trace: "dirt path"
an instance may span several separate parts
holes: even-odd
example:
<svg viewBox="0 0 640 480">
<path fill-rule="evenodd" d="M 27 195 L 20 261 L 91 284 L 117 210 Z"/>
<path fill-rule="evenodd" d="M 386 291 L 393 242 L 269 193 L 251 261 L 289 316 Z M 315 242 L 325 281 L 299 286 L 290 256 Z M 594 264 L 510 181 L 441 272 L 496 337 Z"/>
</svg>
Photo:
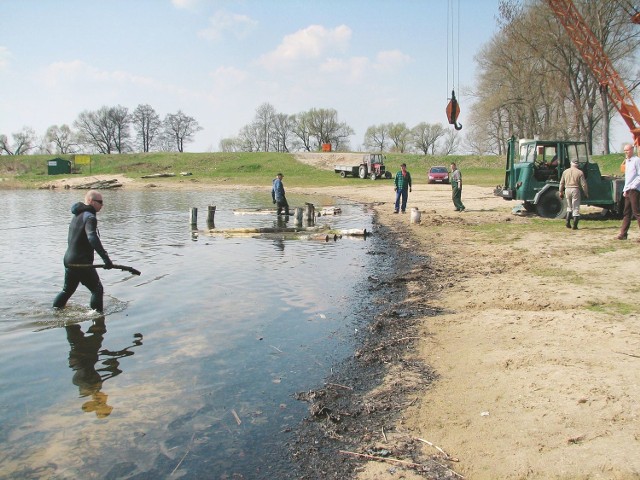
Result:
<svg viewBox="0 0 640 480">
<path fill-rule="evenodd" d="M 448 185 L 417 185 L 409 197 L 409 206 L 422 210 L 422 223 L 409 224 L 410 215 L 392 214 L 393 189 L 390 182 L 382 181 L 358 186 L 299 190 L 305 193 L 320 193 L 375 204 L 380 222 L 393 228 L 399 242 L 431 258 L 430 270 L 440 272 L 427 292 L 419 282 L 408 280 L 407 287 L 415 293 L 406 300 L 405 308 L 425 302 L 444 313 L 419 319 L 421 339 L 407 355 L 432 367 L 439 378 L 405 410 L 392 429 L 375 434 L 381 447 L 394 445 L 403 438 L 421 438 L 438 446 L 458 461 L 447 461 L 434 447 L 424 443 L 422 457 L 434 457 L 462 476 L 469 479 L 640 479 L 640 270 L 637 263 L 640 233 L 634 227 L 627 242 L 615 241 L 616 227 L 605 227 L 597 219 L 583 220 L 578 231 L 565 230 L 560 221 L 549 221 L 548 228 L 527 228 L 532 219 L 511 215 L 513 203 L 494 197 L 490 189 L 465 185 L 462 199 L 468 209 L 462 213 L 454 212 Z M 358 469 L 358 480 L 425 478 L 402 466 L 374 461 Z M 389 372 L 384 388 L 394 389 L 401 372 Z"/>
</svg>

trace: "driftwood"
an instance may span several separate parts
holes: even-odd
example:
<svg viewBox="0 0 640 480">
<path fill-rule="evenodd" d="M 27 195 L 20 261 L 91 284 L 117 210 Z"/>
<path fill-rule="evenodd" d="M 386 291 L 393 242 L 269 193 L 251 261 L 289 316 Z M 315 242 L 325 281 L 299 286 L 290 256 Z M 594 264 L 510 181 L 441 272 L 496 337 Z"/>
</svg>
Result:
<svg viewBox="0 0 640 480">
<path fill-rule="evenodd" d="M 78 189 L 106 189 L 122 187 L 122 185 L 116 178 L 111 180 L 99 180 L 83 184 L 78 184 L 69 188 Z"/>
<path fill-rule="evenodd" d="M 274 215 L 277 213 L 277 209 L 273 208 L 239 208 L 233 210 L 234 215 Z M 290 216 L 293 216 L 293 212 L 295 211 L 295 208 L 289 207 L 290 212 Z"/>
<path fill-rule="evenodd" d="M 155 178 L 170 177 L 174 177 L 175 175 L 175 173 L 158 173 L 156 174 L 152 174 L 141 176 L 141 178 Z"/>
</svg>

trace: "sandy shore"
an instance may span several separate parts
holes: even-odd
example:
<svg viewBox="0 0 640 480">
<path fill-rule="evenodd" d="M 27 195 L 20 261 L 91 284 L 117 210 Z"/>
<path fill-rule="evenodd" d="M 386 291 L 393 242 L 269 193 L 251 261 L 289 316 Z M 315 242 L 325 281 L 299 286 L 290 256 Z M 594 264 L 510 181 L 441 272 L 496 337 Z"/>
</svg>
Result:
<svg viewBox="0 0 640 480">
<path fill-rule="evenodd" d="M 412 302 L 428 303 L 443 314 L 418 319 L 421 338 L 407 354 L 433 368 L 438 377 L 397 419 L 393 428 L 380 434 L 377 443 L 393 451 L 395 442 L 408 437 L 424 439 L 448 453 L 448 459 L 432 445 L 424 443 L 420 458 L 440 461 L 451 470 L 451 478 L 486 479 L 640 479 L 640 270 L 637 263 L 640 231 L 634 226 L 627 241 L 615 241 L 616 227 L 605 227 L 596 217 L 583 220 L 578 231 L 566 230 L 559 221 L 549 221 L 548 228 L 526 228 L 532 219 L 510 214 L 513 203 L 494 197 L 490 188 L 464 186 L 463 197 L 467 210 L 462 213 L 454 212 L 448 185 L 417 185 L 409 197 L 409 206 L 421 209 L 422 223 L 410 225 L 409 214 L 392 214 L 393 191 L 390 181 L 363 182 L 362 186 L 298 190 L 302 192 L 346 197 L 375 205 L 379 222 L 391 228 L 399 243 L 430 258 L 430 269 L 441 272 L 428 288 L 408 280 L 409 296 L 404 307 L 411 308 Z M 357 471 L 358 479 L 425 478 L 422 474 L 396 464 L 371 461 Z M 174 188 L 216 188 L 186 181 Z M 392 389 L 398 372 L 389 372 L 385 384 Z M 124 188 L 149 188 L 148 183 L 128 182 Z M 513 224 L 522 224 L 523 228 L 509 229 Z M 287 185 L 287 192 L 299 191 Z"/>
</svg>

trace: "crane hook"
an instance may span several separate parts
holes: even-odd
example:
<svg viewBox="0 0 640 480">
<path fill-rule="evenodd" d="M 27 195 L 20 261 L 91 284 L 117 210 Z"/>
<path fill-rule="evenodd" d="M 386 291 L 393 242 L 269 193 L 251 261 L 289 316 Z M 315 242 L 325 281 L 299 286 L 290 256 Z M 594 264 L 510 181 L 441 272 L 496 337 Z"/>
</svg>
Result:
<svg viewBox="0 0 640 480">
<path fill-rule="evenodd" d="M 456 130 L 461 130 L 463 126 L 459 123 L 457 123 L 457 119 L 460 113 L 460 108 L 457 101 L 454 90 L 452 90 L 452 94 L 451 99 L 446 108 L 446 111 L 449 124 L 452 124 Z"/>
</svg>

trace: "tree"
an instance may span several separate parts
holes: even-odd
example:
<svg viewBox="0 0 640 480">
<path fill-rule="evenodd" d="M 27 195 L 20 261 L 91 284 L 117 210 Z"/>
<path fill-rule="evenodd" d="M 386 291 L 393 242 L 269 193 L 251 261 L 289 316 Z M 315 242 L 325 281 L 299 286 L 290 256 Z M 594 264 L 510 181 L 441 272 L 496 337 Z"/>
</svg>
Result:
<svg viewBox="0 0 640 480">
<path fill-rule="evenodd" d="M 289 152 L 289 147 L 295 123 L 295 116 L 280 113 L 273 116 L 272 126 L 273 134 L 270 142 L 274 150 L 278 152 Z"/>
<path fill-rule="evenodd" d="M 77 139 L 75 134 L 68 125 L 64 124 L 60 126 L 54 125 L 49 127 L 46 132 L 44 138 L 45 146 L 45 150 L 50 153 L 61 154 L 65 154 L 76 153 L 78 145 Z"/>
<path fill-rule="evenodd" d="M 13 143 L 10 143 L 6 135 L 0 133 L 0 154 L 15 155 L 19 155 L 26 154 L 37 146 L 38 140 L 34 130 L 30 127 L 25 127 L 20 131 L 12 134 Z"/>
<path fill-rule="evenodd" d="M 103 154 L 119 153 L 123 153 L 129 149 L 127 142 L 129 138 L 129 119 L 128 110 L 124 107 L 119 106 L 115 107 L 102 106 L 98 111 L 85 111 L 81 113 L 74 123 L 74 125 L 78 131 L 79 142 Z"/>
<path fill-rule="evenodd" d="M 346 124 L 338 121 L 338 115 L 336 109 L 311 109 L 308 113 L 308 124 L 310 137 L 315 137 L 316 141 L 316 148 L 320 149 L 321 145 L 326 143 L 334 145 L 336 150 L 339 150 L 343 144 L 348 142 L 348 138 L 354 133 L 352 128 Z"/>
<path fill-rule="evenodd" d="M 254 120 L 254 125 L 259 145 L 259 149 L 266 152 L 270 150 L 271 142 L 271 138 L 273 134 L 273 126 L 276 113 L 275 109 L 270 103 L 264 103 L 256 109 L 256 114 Z"/>
<path fill-rule="evenodd" d="M 131 115 L 131 122 L 134 128 L 136 137 L 136 142 L 142 152 L 149 152 L 155 145 L 159 141 L 162 134 L 162 122 L 159 116 L 151 106 L 147 104 L 139 104 Z"/>
<path fill-rule="evenodd" d="M 300 141 L 304 150 L 311 151 L 311 117 L 309 112 L 302 112 L 294 116 L 293 128 L 292 132 Z"/>
<path fill-rule="evenodd" d="M 173 144 L 177 149 L 181 154 L 184 150 L 184 144 L 193 141 L 193 135 L 202 129 L 196 120 L 192 117 L 186 115 L 180 110 L 175 114 L 167 114 L 164 121 L 165 130 L 167 137 L 172 139 Z"/>
<path fill-rule="evenodd" d="M 479 80 L 475 94 L 478 100 L 472 107 L 474 133 L 484 139 L 487 146 L 502 154 L 507 138 L 512 135 L 528 138 L 538 135 L 546 137 L 585 139 L 591 152 L 597 142 L 602 142 L 604 151 L 608 151 L 609 124 L 608 120 L 611 115 L 604 93 L 587 65 L 571 43 L 570 39 L 544 1 L 524 2 L 516 0 L 502 0 L 500 4 L 499 31 L 477 56 L 479 67 Z M 628 77 L 635 60 L 640 42 L 640 33 L 634 28 L 620 3 L 606 0 L 576 0 L 575 3 L 617 70 L 624 78 Z M 638 83 L 627 79 L 626 84 Z"/>
<path fill-rule="evenodd" d="M 411 133 L 405 123 L 399 123 L 395 124 L 391 123 L 389 126 L 389 137 L 393 143 L 393 150 L 401 153 L 405 153 L 407 147 L 410 140 Z"/>
<path fill-rule="evenodd" d="M 460 141 L 460 136 L 457 130 L 451 128 L 447 129 L 444 135 L 442 145 L 440 149 L 440 154 L 446 156 L 455 153 L 459 147 Z"/>
<path fill-rule="evenodd" d="M 414 127 L 411 132 L 412 132 L 413 142 L 416 149 L 422 152 L 426 155 L 435 153 L 436 144 L 439 138 L 446 134 L 442 123 L 430 124 L 423 122 Z"/>
<path fill-rule="evenodd" d="M 364 140 L 364 146 L 371 149 L 382 152 L 386 150 L 387 142 L 387 137 L 389 136 L 389 132 L 390 124 L 381 124 L 368 127 L 365 133 Z"/>
</svg>

